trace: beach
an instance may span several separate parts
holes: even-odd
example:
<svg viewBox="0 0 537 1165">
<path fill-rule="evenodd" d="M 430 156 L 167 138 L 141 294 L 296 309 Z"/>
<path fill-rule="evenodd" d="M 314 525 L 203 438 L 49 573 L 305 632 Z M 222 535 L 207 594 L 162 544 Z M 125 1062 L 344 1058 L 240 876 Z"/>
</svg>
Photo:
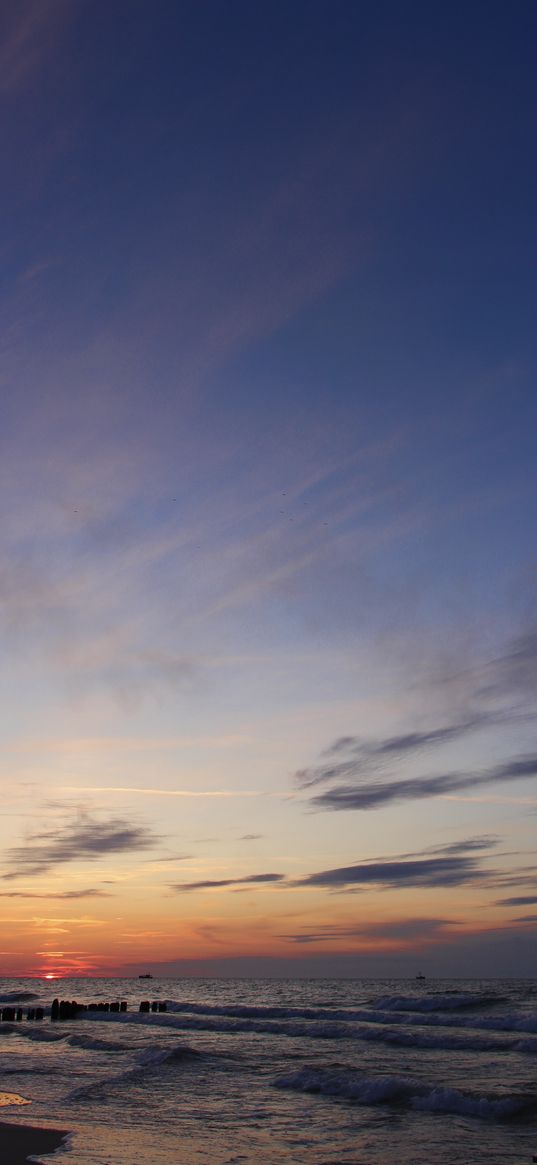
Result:
<svg viewBox="0 0 537 1165">
<path fill-rule="evenodd" d="M 525 1165 L 537 1150 L 537 980 L 149 979 L 75 979 L 54 984 L 58 998 L 85 1004 L 87 1011 L 54 1010 L 50 983 L 39 979 L 4 979 L 0 986 L 0 1079 L 6 1119 L 0 1130 L 1 1165 L 23 1165 L 28 1156 L 75 1165 L 249 1165 L 381 1165 L 394 1160 L 401 1165 Z M 24 1013 L 19 1021 L 8 1018 L 15 1005 Z"/>
<path fill-rule="evenodd" d="M 39 1160 L 41 1154 L 50 1154 L 60 1147 L 64 1139 L 68 1135 L 66 1131 L 28 1125 L 13 1124 L 4 1121 L 0 1123 L 0 1158 L 3 1165 L 27 1165 L 28 1157 Z"/>
</svg>

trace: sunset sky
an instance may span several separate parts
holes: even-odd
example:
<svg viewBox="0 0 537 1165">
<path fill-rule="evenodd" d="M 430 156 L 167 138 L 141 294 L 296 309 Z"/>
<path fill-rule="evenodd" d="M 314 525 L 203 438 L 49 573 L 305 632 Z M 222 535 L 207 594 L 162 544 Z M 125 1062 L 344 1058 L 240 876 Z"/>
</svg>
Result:
<svg viewBox="0 0 537 1165">
<path fill-rule="evenodd" d="M 1 169 L 0 599 L 1 669 L 0 974 L 490 975 L 534 973 L 537 950 L 537 643 L 536 44 L 537 9 L 528 3 L 410 4 L 315 0 L 6 0 L 0 14 Z"/>
</svg>

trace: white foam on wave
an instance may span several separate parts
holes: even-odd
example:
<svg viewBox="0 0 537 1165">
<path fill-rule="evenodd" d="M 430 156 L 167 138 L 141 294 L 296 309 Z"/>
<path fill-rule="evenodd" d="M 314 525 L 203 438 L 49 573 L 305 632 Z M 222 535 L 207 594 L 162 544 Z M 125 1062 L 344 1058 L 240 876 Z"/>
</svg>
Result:
<svg viewBox="0 0 537 1165">
<path fill-rule="evenodd" d="M 524 1039 L 515 1041 L 513 1045 L 514 1050 L 525 1053 L 537 1054 L 537 1039 L 529 1037 Z"/>
<path fill-rule="evenodd" d="M 305 1067 L 294 1073 L 277 1077 L 273 1085 L 280 1089 L 289 1089 L 311 1093 L 320 1093 L 327 1096 L 338 1096 L 364 1104 L 377 1104 L 391 1102 L 412 1096 L 421 1087 L 417 1082 L 407 1078 L 397 1076 L 375 1077 L 360 1077 L 353 1073 L 345 1072 L 326 1073 L 319 1070 Z"/>
<path fill-rule="evenodd" d="M 369 1023 L 412 1025 L 423 1027 L 457 1028 L 466 1030 L 508 1032 L 537 1032 L 537 1014 L 530 1015 L 519 1012 L 505 1012 L 491 1016 L 477 1015 L 471 1016 L 456 1014 L 443 1015 L 427 1012 L 414 1012 L 410 1011 L 405 1012 L 375 1011 L 370 1012 L 367 1018 Z"/>
<path fill-rule="evenodd" d="M 323 1019 L 270 1018 L 271 1009 L 255 1008 L 253 1018 L 235 1016 L 235 1008 L 205 1009 L 196 1005 L 196 1014 L 192 1014 L 193 1004 L 180 1010 L 168 1012 L 93 1012 L 77 1017 L 85 1023 L 124 1023 L 186 1031 L 208 1031 L 231 1036 L 249 1032 L 298 1039 L 362 1040 L 404 1047 L 422 1047 L 440 1051 L 509 1052 L 536 1053 L 536 1040 L 513 1039 L 516 1032 L 537 1032 L 537 1017 L 519 1014 L 472 1017 L 461 1015 L 434 1015 L 429 1012 L 361 1011 L 337 1012 L 346 1018 L 341 1022 L 328 1012 L 312 1011 L 316 1016 L 324 1015 Z M 498 1035 L 480 1035 L 481 1031 Z M 301 1016 L 305 1009 L 296 1009 Z M 454 1027 L 459 1031 L 450 1033 Z"/>
<path fill-rule="evenodd" d="M 421 1111 L 457 1113 L 482 1119 L 505 1120 L 537 1107 L 537 1096 L 524 1094 L 506 1097 L 485 1097 L 466 1094 L 456 1089 L 429 1086 L 413 1079 L 395 1076 L 377 1077 L 361 1077 L 354 1072 L 330 1072 L 309 1068 L 302 1068 L 298 1072 L 277 1077 L 273 1083 L 276 1088 L 287 1089 L 338 1097 L 363 1105 L 390 1104 L 404 1104 L 408 1107 Z"/>
<path fill-rule="evenodd" d="M 37 1042 L 51 1043 L 58 1042 L 65 1039 L 65 1032 L 53 1030 L 48 1027 L 35 1027 L 17 1023 L 11 1024 L 2 1024 L 2 1032 L 16 1035 L 25 1039 Z"/>
<path fill-rule="evenodd" d="M 502 1001 L 502 997 L 495 995 L 450 992 L 443 994 L 438 993 L 422 996 L 385 996 L 375 1001 L 376 1008 L 386 1011 L 406 1011 L 429 1012 L 446 1010 L 451 1011 L 477 1007 L 481 1008 L 492 1004 L 496 1004 Z"/>
<path fill-rule="evenodd" d="M 117 1052 L 124 1052 L 132 1050 L 132 1045 L 128 1045 L 124 1043 L 111 1041 L 92 1037 L 92 1036 L 80 1034 L 75 1034 L 68 1037 L 66 1041 L 70 1046 L 92 1051 Z"/>
<path fill-rule="evenodd" d="M 85 1084 L 71 1091 L 64 1099 L 68 1102 L 77 1102 L 95 1099 L 103 1095 L 112 1088 L 121 1087 L 145 1071 L 157 1068 L 166 1063 L 176 1063 L 197 1058 L 202 1054 L 185 1044 L 180 1044 L 164 1049 L 155 1045 L 145 1049 L 136 1056 L 134 1064 L 130 1061 L 131 1066 L 123 1072 Z"/>
<path fill-rule="evenodd" d="M 355 1033 L 357 1038 L 365 1041 L 385 1043 L 397 1047 L 453 1051 L 498 1052 L 524 1049 L 519 1047 L 520 1041 L 510 1041 L 504 1037 L 457 1034 L 452 1034 L 448 1032 L 434 1033 L 398 1028 L 379 1028 L 378 1027 L 358 1028 Z"/>
<path fill-rule="evenodd" d="M 535 1045 L 531 1042 L 463 1034 L 467 1032 L 528 1033 L 537 1032 L 537 1017 L 506 1012 L 492 1017 L 471 1017 L 460 1015 L 366 1010 L 337 1012 L 344 1020 L 336 1019 L 333 1014 L 311 1010 L 316 1019 L 304 1019 L 305 1009 L 296 1009 L 300 1018 L 272 1019 L 273 1008 L 243 1009 L 254 1012 L 253 1017 L 237 1017 L 237 1008 L 215 1008 L 187 1005 L 182 1008 L 178 1005 L 175 1011 L 164 1013 L 85 1013 L 84 1022 L 136 1023 L 166 1027 L 186 1031 L 205 1031 L 230 1035 L 250 1032 L 295 1038 L 322 1039 L 328 1040 L 357 1039 L 384 1042 L 402 1046 L 455 1050 L 536 1052 Z M 437 1036 L 422 1029 L 431 1027 L 442 1030 Z M 456 1034 L 449 1033 L 452 1028 L 460 1029 Z M 359 1027 L 356 1020 L 368 1025 Z"/>
<path fill-rule="evenodd" d="M 412 1097 L 412 1107 L 418 1110 L 425 1111 L 455 1113 L 486 1119 L 508 1119 L 535 1105 L 535 1098 L 523 1097 L 510 1097 L 490 1099 L 486 1097 L 474 1097 L 466 1095 L 455 1089 L 439 1087 L 432 1089 L 427 1095 Z"/>
<path fill-rule="evenodd" d="M 187 1015 L 160 1013 L 128 1013 L 118 1014 L 100 1013 L 93 1015 L 84 1014 L 84 1021 L 132 1023 L 138 1023 L 149 1026 L 162 1026 L 178 1030 L 195 1031 L 207 1031 L 225 1034 L 231 1034 L 251 1032 L 263 1034 L 279 1034 L 289 1036 L 304 1036 L 318 1038 L 337 1038 L 348 1037 L 351 1033 L 348 1025 L 329 1022 L 315 1023 L 299 1022 L 281 1022 L 270 1019 L 239 1019 L 232 1016 L 208 1015 Z"/>
<path fill-rule="evenodd" d="M 22 991 L 7 992 L 9 993 L 0 994 L 0 1004 L 8 1004 L 17 1002 L 21 1003 L 34 1000 L 39 998 L 39 994 L 34 992 Z"/>
<path fill-rule="evenodd" d="M 356 1015 L 364 1015 L 362 1011 L 355 1013 L 352 1009 L 320 1007 L 313 1008 L 305 1007 L 294 1007 L 263 1005 L 217 1005 L 201 1004 L 168 1000 L 167 1005 L 168 1012 L 183 1014 L 224 1016 L 235 1018 L 251 1018 L 282 1019 L 293 1018 L 313 1020 L 338 1019 L 346 1020 Z"/>
<path fill-rule="evenodd" d="M 506 1013 L 494 1020 L 483 1019 L 477 1026 L 491 1030 L 502 1030 L 521 1031 L 530 1033 L 537 1032 L 537 1015 L 528 1016 L 517 1013 Z"/>
<path fill-rule="evenodd" d="M 137 1057 L 137 1063 L 140 1068 L 149 1068 L 161 1065 L 162 1063 L 174 1062 L 190 1058 L 199 1057 L 201 1053 L 186 1044 L 178 1044 L 171 1048 L 164 1049 L 155 1045 L 143 1050 Z"/>
<path fill-rule="evenodd" d="M 479 1030 L 537 1032 L 537 1016 L 520 1013 L 506 1012 L 492 1016 L 458 1014 L 473 1008 L 479 1009 L 502 1000 L 501 995 L 467 994 L 453 992 L 417 998 L 413 996 L 386 996 L 378 1000 L 374 1008 L 295 1008 L 234 1005 L 208 1005 L 174 1001 L 167 1001 L 168 1013 L 174 1015 L 203 1017 L 207 1024 L 212 1016 L 227 1021 L 231 1019 L 256 1021 L 291 1020 L 306 1021 L 314 1035 L 313 1021 L 325 1025 L 363 1023 L 378 1025 L 408 1025 L 467 1028 Z M 329 1033 L 329 1026 L 318 1028 L 319 1034 Z M 346 1033 L 333 1027 L 335 1038 Z M 251 1030 L 269 1030 L 252 1026 Z M 278 1030 L 274 1024 L 271 1030 Z"/>
</svg>

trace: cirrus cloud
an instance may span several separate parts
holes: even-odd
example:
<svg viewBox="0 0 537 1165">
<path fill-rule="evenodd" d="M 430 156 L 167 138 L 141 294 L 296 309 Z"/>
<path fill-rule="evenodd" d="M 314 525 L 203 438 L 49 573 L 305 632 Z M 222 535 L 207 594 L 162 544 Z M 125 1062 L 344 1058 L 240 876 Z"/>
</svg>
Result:
<svg viewBox="0 0 537 1165">
<path fill-rule="evenodd" d="M 242 877 L 229 879 L 209 880 L 187 883 L 181 883 L 173 884 L 170 888 L 178 892 L 189 891 L 193 891 L 218 888 L 257 884 L 277 883 L 284 880 L 285 875 L 276 873 L 261 873 Z"/>
<path fill-rule="evenodd" d="M 312 798 L 312 804 L 318 809 L 341 810 L 370 810 L 393 802 L 431 798 L 499 783 L 507 783 L 537 777 L 537 754 L 531 754 L 476 772 L 455 772 L 383 781 L 366 781 L 334 787 Z"/>
<path fill-rule="evenodd" d="M 73 821 L 64 827 L 36 833 L 29 836 L 25 844 L 9 848 L 7 856 L 9 868 L 2 876 L 5 881 L 25 876 L 36 876 L 44 874 L 57 866 L 78 861 L 94 860 L 107 855 L 142 851 L 154 847 L 157 842 L 156 836 L 146 827 L 133 824 L 121 818 L 112 818 L 106 821 L 98 821 L 86 812 L 80 812 Z"/>
</svg>

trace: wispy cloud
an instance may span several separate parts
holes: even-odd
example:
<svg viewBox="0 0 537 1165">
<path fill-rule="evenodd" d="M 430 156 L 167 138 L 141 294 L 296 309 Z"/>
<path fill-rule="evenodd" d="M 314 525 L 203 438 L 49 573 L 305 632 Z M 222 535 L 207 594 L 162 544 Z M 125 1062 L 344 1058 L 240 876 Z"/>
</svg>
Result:
<svg viewBox="0 0 537 1165">
<path fill-rule="evenodd" d="M 295 933 L 283 934 L 277 936 L 299 945 L 322 943 L 339 943 L 344 940 L 353 939 L 366 939 L 395 941 L 399 943 L 433 942 L 445 936 L 445 932 L 458 925 L 451 920 L 439 918 L 425 918 L 405 918 L 375 922 L 366 922 L 349 925 L 326 922 L 314 927 L 305 926 Z"/>
<path fill-rule="evenodd" d="M 515 896 L 501 899 L 496 902 L 496 905 L 505 906 L 519 906 L 537 904 L 537 894 L 533 895 L 521 896 Z"/>
<path fill-rule="evenodd" d="M 37 899 L 53 899 L 72 900 L 90 898 L 112 897 L 111 893 L 95 888 L 86 889 L 58 892 L 42 892 L 42 893 L 22 891 L 8 891 L 0 892 L 0 898 Z"/>
<path fill-rule="evenodd" d="M 479 676 L 478 692 L 487 697 L 499 697 L 517 695 L 523 698 L 529 698 L 533 703 L 537 698 L 537 629 L 531 626 L 521 635 L 514 638 L 505 650 L 483 667 Z"/>
<path fill-rule="evenodd" d="M 125 793 L 146 796 L 190 798 L 225 798 L 248 797 L 259 797 L 265 795 L 263 791 L 257 790 L 207 790 L 185 789 L 165 789 L 124 786 L 61 786 L 62 791 L 73 793 Z"/>
<path fill-rule="evenodd" d="M 414 133 L 400 109 L 356 148 L 356 119 L 351 116 L 346 125 L 327 125 L 316 138 L 287 160 L 285 174 L 278 173 L 271 184 L 253 195 L 248 213 L 236 213 L 236 198 L 230 208 L 223 196 L 219 218 L 224 217 L 226 229 L 216 236 L 212 222 L 205 223 L 212 247 L 197 247 L 195 253 L 183 240 L 180 222 L 176 231 L 181 242 L 180 258 L 167 232 L 167 251 L 161 255 L 159 282 L 150 282 L 151 303 L 147 289 L 140 290 L 139 301 L 131 304 L 137 334 L 147 332 L 147 319 L 159 318 L 159 332 L 174 328 L 178 336 L 178 381 L 197 388 L 207 375 L 247 344 L 271 334 L 308 305 L 332 290 L 361 260 L 369 244 L 370 205 L 389 171 L 394 181 L 410 165 Z M 359 230 L 350 214 L 359 199 L 363 213 Z M 165 211 L 172 220 L 177 210 L 170 204 Z M 129 334 L 131 345 L 133 328 L 131 314 Z"/>
<path fill-rule="evenodd" d="M 104 822 L 95 820 L 88 812 L 80 812 L 73 822 L 64 827 L 30 835 L 24 845 L 12 847 L 7 853 L 8 871 L 1 876 L 5 880 L 44 874 L 59 865 L 79 861 L 95 860 L 107 855 L 143 851 L 156 846 L 158 838 L 146 827 L 134 825 L 122 818 L 114 818 Z"/>
<path fill-rule="evenodd" d="M 262 873 L 231 879 L 209 880 L 187 883 L 183 883 L 173 884 L 170 888 L 175 891 L 181 892 L 186 891 L 193 891 L 226 887 L 277 883 L 281 882 L 285 879 L 285 875 L 276 873 Z"/>
<path fill-rule="evenodd" d="M 496 877 L 493 881 L 494 886 L 509 887 L 527 887 L 531 890 L 534 890 L 537 883 L 537 865 L 526 865 L 503 872 Z"/>
<path fill-rule="evenodd" d="M 467 884 L 485 876 L 490 879 L 494 872 L 483 867 L 483 861 L 499 842 L 497 838 L 481 837 L 434 847 L 429 847 L 418 853 L 407 853 L 316 872 L 293 883 L 299 886 L 323 887 L 338 890 L 351 890 L 357 888 L 396 889 L 403 887 L 447 887 Z"/>
<path fill-rule="evenodd" d="M 490 850 L 499 844 L 501 839 L 496 835 L 483 835 L 437 846 L 433 846 L 424 851 L 423 850 L 418 853 L 403 855 L 406 857 L 412 857 L 421 856 L 425 853 L 442 854 L 462 854 L 472 852 L 481 852 Z"/>
<path fill-rule="evenodd" d="M 5 6 L 2 15 L 2 45 L 0 49 L 0 94 L 7 96 L 15 94 L 25 87 L 48 56 L 69 13 L 69 4 L 64 0 L 57 0 L 48 4 L 35 0 L 21 0 L 15 5 Z"/>
<path fill-rule="evenodd" d="M 39 752 L 44 751 L 63 754 L 84 755 L 93 754 L 128 753 L 132 752 L 139 753 L 167 751 L 177 751 L 183 749 L 194 749 L 201 746 L 206 749 L 220 750 L 240 746 L 249 740 L 244 734 L 217 736 L 171 736 L 163 737 L 109 736 L 42 738 L 19 738 L 6 743 L 6 747 L 23 752 Z"/>
<path fill-rule="evenodd" d="M 370 887 L 395 889 L 405 887 L 446 887 L 464 885 L 481 877 L 481 869 L 478 859 L 470 857 L 440 857 L 403 861 L 393 861 L 385 860 L 354 865 L 321 871 L 300 880 L 299 885 L 337 889 L 349 889 L 355 887 Z"/>
<path fill-rule="evenodd" d="M 299 771 L 296 776 L 299 785 L 307 788 L 336 779 L 359 775 L 387 762 L 394 762 L 423 751 L 462 739 L 470 733 L 498 721 L 497 717 L 489 713 L 484 713 L 462 722 L 433 728 L 420 732 L 414 731 L 373 741 L 366 741 L 356 737 L 347 736 L 340 738 L 327 748 L 323 754 L 327 759 L 315 767 Z M 336 759 L 343 755 L 342 761 Z"/>
<path fill-rule="evenodd" d="M 431 798 L 482 786 L 533 778 L 537 775 L 537 754 L 515 758 L 509 762 L 493 766 L 487 770 L 471 773 L 448 773 L 381 782 L 372 781 L 343 786 L 337 786 L 313 798 L 311 803 L 319 809 L 340 810 L 370 810 L 395 802 Z"/>
<path fill-rule="evenodd" d="M 447 887 L 463 885 L 478 880 L 495 881 L 497 872 L 486 867 L 484 863 L 498 845 L 500 839 L 494 836 L 483 836 L 426 848 L 419 852 L 380 857 L 370 862 L 358 862 L 348 866 L 319 871 L 298 879 L 291 879 L 285 874 L 263 873 L 240 877 L 177 883 L 170 886 L 173 891 L 184 892 L 277 883 L 281 888 L 316 887 L 339 891 L 350 891 L 362 889 L 391 889 L 415 887 Z"/>
<path fill-rule="evenodd" d="M 531 727 L 537 705 L 537 633 L 531 625 L 524 634 L 511 639 L 497 655 L 462 671 L 428 678 L 428 689 L 440 688 L 448 704 L 463 705 L 469 710 L 465 715 L 451 715 L 436 723 L 370 739 L 352 735 L 340 736 L 321 753 L 317 763 L 296 772 L 295 779 L 300 789 L 309 790 L 324 785 L 331 787 L 311 797 L 311 803 L 318 809 L 343 810 L 368 810 L 396 802 L 462 794 L 468 790 L 533 778 L 537 775 L 537 753 L 532 751 L 510 757 L 500 763 L 488 763 L 481 769 L 459 770 L 444 765 L 443 770 L 426 774 L 408 775 L 408 765 L 417 766 L 423 755 L 432 752 L 442 753 L 472 736 L 482 735 L 485 745 L 501 730 L 508 730 L 520 725 Z"/>
</svg>

